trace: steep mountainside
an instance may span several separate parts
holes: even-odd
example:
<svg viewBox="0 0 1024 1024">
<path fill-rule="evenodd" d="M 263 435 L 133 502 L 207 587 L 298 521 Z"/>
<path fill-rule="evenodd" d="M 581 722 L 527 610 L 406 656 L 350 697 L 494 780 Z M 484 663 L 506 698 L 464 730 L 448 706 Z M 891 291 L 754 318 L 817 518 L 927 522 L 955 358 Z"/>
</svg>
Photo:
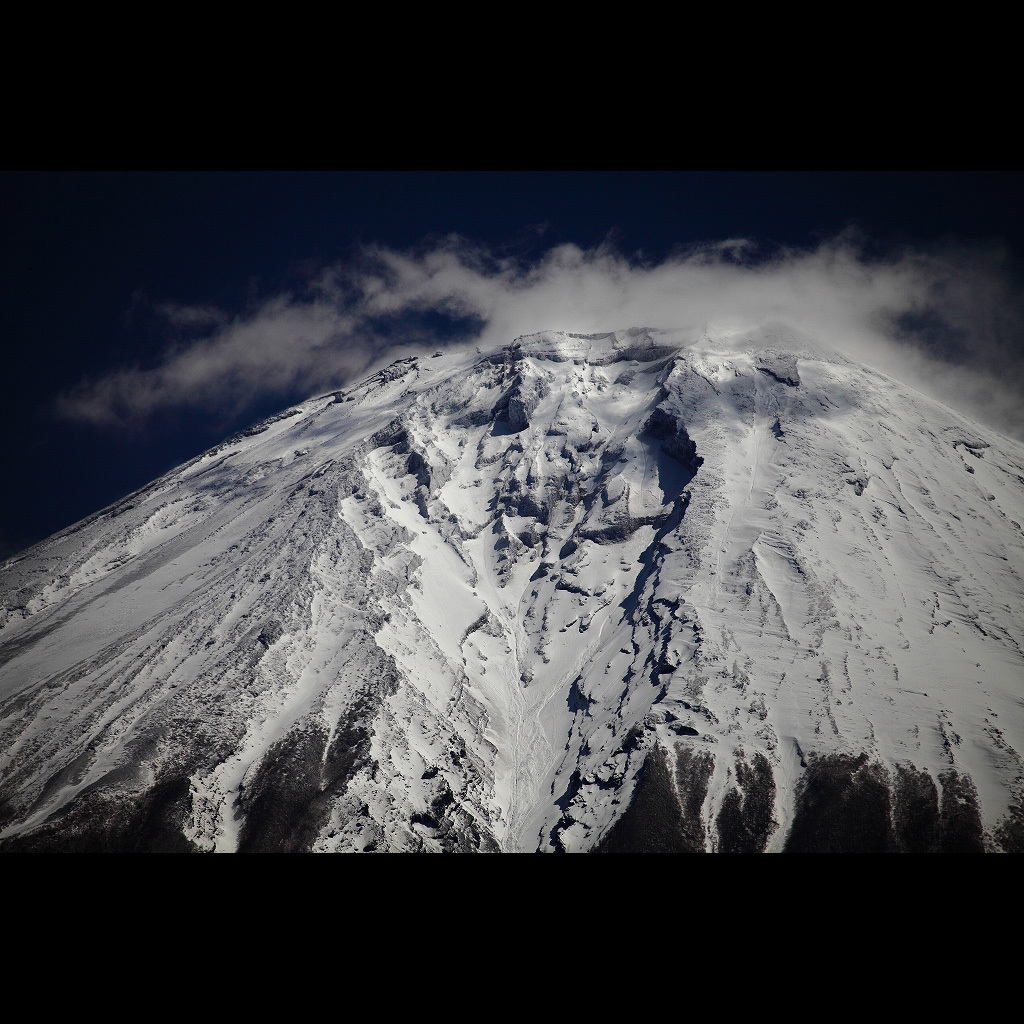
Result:
<svg viewBox="0 0 1024 1024">
<path fill-rule="evenodd" d="M 307 402 L 251 429 L 0 567 L 0 850 L 413 850 L 506 851 L 1017 850 L 1024 846 L 1024 447 L 784 327 L 751 330 L 531 335 L 493 353 L 445 353 L 400 361 L 354 387 Z"/>
</svg>

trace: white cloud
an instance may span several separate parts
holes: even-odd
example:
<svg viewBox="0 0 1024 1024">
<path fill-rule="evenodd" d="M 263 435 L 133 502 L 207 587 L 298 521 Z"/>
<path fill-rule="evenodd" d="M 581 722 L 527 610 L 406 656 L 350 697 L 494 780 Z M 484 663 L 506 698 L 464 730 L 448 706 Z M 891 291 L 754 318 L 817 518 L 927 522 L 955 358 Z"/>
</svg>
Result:
<svg viewBox="0 0 1024 1024">
<path fill-rule="evenodd" d="M 161 307 L 167 325 L 202 336 L 173 344 L 155 368 L 122 368 L 60 397 L 64 415 L 103 424 L 139 421 L 157 409 L 196 406 L 237 415 L 256 398 L 280 395 L 283 402 L 338 386 L 400 345 L 438 346 L 448 339 L 428 317 L 468 318 L 480 327 L 472 342 L 483 348 L 505 344 L 518 335 L 552 328 L 587 333 L 639 326 L 675 329 L 719 322 L 782 320 L 814 338 L 873 365 L 1012 435 L 1024 437 L 1024 355 L 1021 344 L 1024 298 L 1005 250 L 948 244 L 872 256 L 868 241 L 849 232 L 811 249 L 761 253 L 755 243 L 740 238 L 691 246 L 656 264 L 629 259 L 608 245 L 587 251 L 568 243 L 529 263 L 453 236 L 404 252 L 378 246 L 365 248 L 357 260 L 324 270 L 301 295 L 281 295 L 234 319 L 211 307 Z"/>
</svg>

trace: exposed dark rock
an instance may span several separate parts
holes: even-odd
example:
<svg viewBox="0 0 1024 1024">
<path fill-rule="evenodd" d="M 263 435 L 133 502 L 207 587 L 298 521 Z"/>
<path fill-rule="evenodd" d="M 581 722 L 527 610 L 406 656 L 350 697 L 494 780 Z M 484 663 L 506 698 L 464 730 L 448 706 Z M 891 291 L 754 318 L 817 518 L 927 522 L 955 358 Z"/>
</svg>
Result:
<svg viewBox="0 0 1024 1024">
<path fill-rule="evenodd" d="M 532 493 L 521 490 L 513 490 L 499 495 L 497 504 L 509 514 L 535 520 L 542 525 L 546 525 L 548 521 L 549 511 L 546 505 L 539 504 Z"/>
<path fill-rule="evenodd" d="M 431 481 L 430 467 L 419 452 L 412 450 L 407 457 L 407 471 L 416 478 L 418 484 L 429 488 Z"/>
<path fill-rule="evenodd" d="M 517 433 L 528 427 L 530 416 L 543 395 L 543 385 L 537 378 L 524 378 L 521 372 L 516 372 L 510 387 L 494 406 L 491 413 L 494 418 L 507 420 L 509 432 Z"/>
<path fill-rule="evenodd" d="M 658 345 L 648 338 L 636 344 L 624 346 L 615 351 L 612 355 L 600 357 L 590 360 L 593 365 L 602 366 L 608 365 L 618 362 L 633 361 L 650 363 L 662 360 L 667 363 L 672 360 L 678 350 L 672 346 Z"/>
<path fill-rule="evenodd" d="M 933 853 L 939 850 L 939 814 L 938 791 L 934 781 L 927 771 L 919 770 L 907 765 L 900 764 L 895 767 L 892 814 L 898 848 L 903 852 L 916 853 Z"/>
<path fill-rule="evenodd" d="M 217 452 L 246 438 L 258 435 L 267 431 L 271 425 L 284 419 L 302 415 L 302 409 L 293 408 L 274 415 L 254 425 L 244 429 L 227 439 L 211 451 Z"/>
<path fill-rule="evenodd" d="M 265 648 L 269 648 L 282 636 L 283 632 L 282 626 L 277 621 L 271 621 L 262 627 L 257 637 L 257 641 Z"/>
<path fill-rule="evenodd" d="M 968 775 L 958 773 L 954 768 L 940 773 L 939 780 L 942 787 L 939 828 L 939 847 L 941 853 L 984 853 L 982 824 L 976 787 Z"/>
<path fill-rule="evenodd" d="M 582 712 L 585 715 L 589 715 L 589 709 L 596 702 L 586 694 L 581 687 L 579 677 L 572 682 L 567 699 L 567 704 L 569 708 L 574 714 Z"/>
<path fill-rule="evenodd" d="M 460 416 L 453 421 L 453 425 L 458 427 L 477 428 L 493 421 L 494 417 L 493 411 L 481 409 L 472 410 Z"/>
<path fill-rule="evenodd" d="M 190 790 L 188 777 L 177 776 L 164 779 L 140 794 L 111 793 L 98 788 L 70 806 L 66 813 L 59 814 L 33 831 L 13 837 L 0 845 L 2 852 L 130 853 L 159 852 L 175 853 L 195 852 L 197 848 L 183 834 L 182 828 L 190 809 Z"/>
<path fill-rule="evenodd" d="M 1000 821 L 995 830 L 995 836 L 1003 851 L 1009 853 L 1024 853 L 1024 800 L 1019 800 L 1010 807 L 1005 817 Z"/>
<path fill-rule="evenodd" d="M 705 825 L 702 815 L 702 809 L 715 763 L 713 755 L 707 750 L 698 750 L 677 743 L 675 750 L 676 757 L 675 774 L 676 785 L 682 801 L 683 823 L 683 839 L 686 852 L 705 852 Z"/>
<path fill-rule="evenodd" d="M 319 808 L 323 794 L 321 765 L 328 736 L 323 729 L 311 727 L 303 730 L 297 729 L 274 745 L 264 757 L 254 778 L 239 795 L 239 803 L 245 815 L 238 845 L 239 852 L 295 852 L 310 850 L 321 823 L 321 809 L 325 818 L 327 807 Z"/>
<path fill-rule="evenodd" d="M 856 755 L 837 753 L 828 755 L 809 755 L 807 770 L 797 787 L 795 816 L 785 848 L 787 852 L 854 853 L 891 852 L 897 849 L 892 823 L 888 775 L 882 765 L 870 762 L 867 753 Z"/>
<path fill-rule="evenodd" d="M 629 752 L 638 749 L 642 735 L 642 730 L 639 724 L 634 724 L 627 732 L 622 745 L 622 751 Z"/>
<path fill-rule="evenodd" d="M 367 449 L 373 449 L 381 447 L 392 447 L 401 454 L 407 451 L 408 437 L 404 424 L 400 418 L 396 418 L 370 436 L 366 443 Z"/>
<path fill-rule="evenodd" d="M 679 428 L 675 418 L 662 406 L 658 406 L 653 411 L 646 425 L 646 432 L 652 437 L 658 440 L 666 440 L 675 436 Z"/>
<path fill-rule="evenodd" d="M 696 444 L 689 436 L 685 426 L 662 406 L 657 406 L 653 412 L 645 427 L 646 434 L 656 440 L 660 441 L 662 449 L 679 463 L 692 477 L 704 462 L 703 458 L 696 454 Z"/>
<path fill-rule="evenodd" d="M 759 371 L 778 382 L 790 387 L 798 387 L 800 383 L 799 375 L 795 372 L 795 364 L 794 370 L 789 374 L 773 370 L 763 366 L 758 367 Z"/>
<path fill-rule="evenodd" d="M 510 397 L 508 407 L 508 416 L 510 427 L 515 433 L 524 429 L 529 425 L 529 418 L 536 404 L 536 397 L 518 393 Z"/>
<path fill-rule="evenodd" d="M 238 852 L 298 852 L 310 850 L 320 829 L 327 819 L 333 799 L 344 793 L 349 780 L 369 759 L 370 735 L 361 715 L 368 707 L 357 706 L 335 731 L 325 755 L 328 737 L 322 726 L 314 725 L 296 728 L 266 753 L 251 783 L 246 786 L 238 799 L 245 818 L 239 837 Z"/>
<path fill-rule="evenodd" d="M 601 527 L 582 527 L 579 531 L 579 536 L 583 539 L 590 540 L 598 544 L 618 543 L 629 538 L 637 530 L 644 526 L 652 526 L 656 529 L 661 529 L 672 516 L 672 510 L 664 513 L 634 517 L 625 515 L 609 525 Z"/>
<path fill-rule="evenodd" d="M 773 817 L 776 788 L 770 764 L 764 754 L 758 751 L 752 756 L 749 766 L 740 753 L 735 764 L 738 785 L 727 792 L 716 821 L 719 851 L 726 853 L 763 853 L 772 832 L 778 826 Z"/>
<path fill-rule="evenodd" d="M 673 787 L 667 764 L 667 754 L 659 745 L 648 752 L 640 772 L 640 776 L 630 804 L 596 848 L 595 853 L 672 853 L 693 852 L 684 835 L 684 825 L 682 809 Z"/>
<path fill-rule="evenodd" d="M 672 723 L 670 727 L 677 735 L 684 736 L 698 736 L 699 734 L 698 730 L 689 726 L 676 722 L 678 723 Z"/>
</svg>

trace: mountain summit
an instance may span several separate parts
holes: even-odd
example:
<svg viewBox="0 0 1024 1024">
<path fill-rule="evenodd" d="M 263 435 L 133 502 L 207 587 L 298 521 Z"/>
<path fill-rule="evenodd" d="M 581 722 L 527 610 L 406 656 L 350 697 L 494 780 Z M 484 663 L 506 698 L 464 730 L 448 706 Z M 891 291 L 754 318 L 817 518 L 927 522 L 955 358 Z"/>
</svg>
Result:
<svg viewBox="0 0 1024 1024">
<path fill-rule="evenodd" d="M 451 351 L 401 360 L 356 385 L 299 405 L 232 438 L 133 495 L 0 565 L 0 850 L 397 851 L 975 851 L 1024 849 L 1024 447 L 783 325 L 671 333 L 641 329 L 596 335 L 543 332 L 492 352 Z"/>
</svg>

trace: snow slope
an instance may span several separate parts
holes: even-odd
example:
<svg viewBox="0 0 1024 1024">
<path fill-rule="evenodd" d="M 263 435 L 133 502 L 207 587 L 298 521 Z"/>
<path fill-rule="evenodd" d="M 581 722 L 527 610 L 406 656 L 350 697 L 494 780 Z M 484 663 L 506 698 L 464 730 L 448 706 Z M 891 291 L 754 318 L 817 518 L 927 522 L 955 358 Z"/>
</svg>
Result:
<svg viewBox="0 0 1024 1024">
<path fill-rule="evenodd" d="M 1024 447 L 780 324 L 689 333 L 635 330 L 597 336 L 545 332 L 491 353 L 460 352 L 400 361 L 350 389 L 312 400 L 241 434 L 115 505 L 3 564 L 0 582 L 0 849 L 545 850 L 1020 849 L 1024 735 Z"/>
</svg>

